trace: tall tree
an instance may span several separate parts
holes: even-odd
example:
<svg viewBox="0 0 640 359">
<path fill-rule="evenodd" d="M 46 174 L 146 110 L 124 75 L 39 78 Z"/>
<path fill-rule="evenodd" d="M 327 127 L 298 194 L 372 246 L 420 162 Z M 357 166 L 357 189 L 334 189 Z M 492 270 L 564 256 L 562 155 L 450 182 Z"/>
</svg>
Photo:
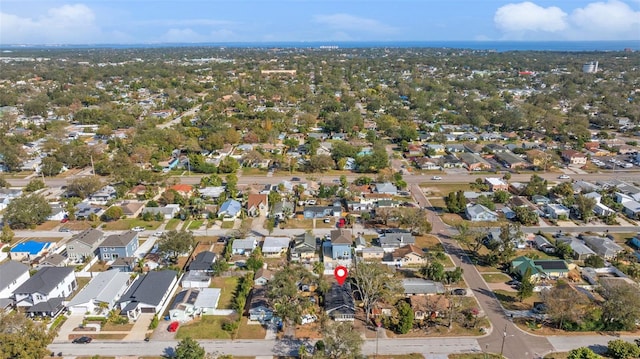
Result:
<svg viewBox="0 0 640 359">
<path fill-rule="evenodd" d="M 601 292 L 605 300 L 602 305 L 602 321 L 606 330 L 631 330 L 636 327 L 636 323 L 640 320 L 640 301 L 637 300 L 639 292 L 637 287 L 623 282 L 621 283 L 608 283 L 601 287 Z"/>
<path fill-rule="evenodd" d="M 576 322 L 582 318 L 588 301 L 583 295 L 579 293 L 571 286 L 565 283 L 561 282 L 550 289 L 544 289 L 541 293 L 541 298 L 545 305 L 547 317 L 557 324 L 558 329 L 563 329 L 566 322 Z"/>
<path fill-rule="evenodd" d="M 405 208 L 400 208 L 398 213 L 399 217 L 399 222 L 400 226 L 407 228 L 410 232 L 414 233 L 423 234 L 427 234 L 431 232 L 432 226 L 428 220 L 426 211 L 420 208 L 411 208 L 407 207 Z"/>
<path fill-rule="evenodd" d="M 521 302 L 525 299 L 530 297 L 533 295 L 534 285 L 531 278 L 531 270 L 532 269 L 528 268 L 523 276 L 520 286 L 517 293 L 518 297 Z"/>
<path fill-rule="evenodd" d="M 204 359 L 206 354 L 205 349 L 195 340 L 190 337 L 186 337 L 179 342 L 175 349 L 175 354 L 174 352 L 173 358 L 178 359 Z"/>
<path fill-rule="evenodd" d="M 334 322 L 325 327 L 323 334 L 324 350 L 318 353 L 317 358 L 314 354 L 314 358 L 341 359 L 357 359 L 361 358 L 361 352 L 364 341 L 358 331 L 354 328 L 352 323 L 346 322 Z"/>
<path fill-rule="evenodd" d="M 271 306 L 274 310 L 275 314 L 288 323 L 298 323 L 305 309 L 312 305 L 308 297 L 302 295 L 299 289 L 299 285 L 303 283 L 314 284 L 317 280 L 310 272 L 303 267 L 298 265 L 289 265 L 275 274 L 271 281 L 269 281 L 267 288 L 267 294 Z"/>
<path fill-rule="evenodd" d="M 104 186 L 101 181 L 98 177 L 90 176 L 85 177 L 79 177 L 75 178 L 68 184 L 67 188 L 67 192 L 77 197 L 81 198 L 85 198 L 91 194 L 97 191 Z"/>
<path fill-rule="evenodd" d="M 192 249 L 195 243 L 195 240 L 192 232 L 171 230 L 162 234 L 162 235 L 158 240 L 158 252 L 169 258 L 175 263 L 180 255 L 187 253 Z"/>
<path fill-rule="evenodd" d="M 47 347 L 53 338 L 52 333 L 48 331 L 44 324 L 33 320 L 20 313 L 14 311 L 9 313 L 0 312 L 0 357 L 5 358 L 21 359 L 44 358 L 49 352 Z"/>
<path fill-rule="evenodd" d="M 391 280 L 392 275 L 389 271 L 388 266 L 375 263 L 358 262 L 349 274 L 349 277 L 356 288 L 355 291 L 362 301 L 366 316 L 366 322 L 369 323 L 370 315 L 373 308 L 380 300 L 384 298 L 388 300 L 402 293 L 401 288 L 397 281 Z"/>
<path fill-rule="evenodd" d="M 30 194 L 13 199 L 7 206 L 4 217 L 5 221 L 10 225 L 12 229 L 22 229 L 31 228 L 38 224 L 43 223 L 51 213 L 52 209 L 44 196 L 36 194 Z"/>
<path fill-rule="evenodd" d="M 581 218 L 584 222 L 588 222 L 588 221 L 594 214 L 593 210 L 596 204 L 596 199 L 587 197 L 580 193 L 575 198 L 575 204 L 577 208 Z"/>
</svg>

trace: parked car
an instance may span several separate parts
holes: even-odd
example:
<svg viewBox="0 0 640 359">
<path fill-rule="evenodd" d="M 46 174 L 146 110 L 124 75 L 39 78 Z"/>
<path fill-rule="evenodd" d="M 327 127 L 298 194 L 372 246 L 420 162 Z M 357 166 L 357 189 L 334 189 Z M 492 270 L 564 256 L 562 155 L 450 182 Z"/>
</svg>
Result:
<svg viewBox="0 0 640 359">
<path fill-rule="evenodd" d="M 520 282 L 519 281 L 514 279 L 515 280 L 511 280 L 505 283 L 508 285 L 511 285 L 512 286 L 520 284 Z"/>
<path fill-rule="evenodd" d="M 570 176 L 565 174 L 560 175 L 558 178 L 561 179 L 570 179 Z"/>
<path fill-rule="evenodd" d="M 63 227 L 59 229 L 59 232 L 70 232 L 71 230 L 69 228 Z"/>
<path fill-rule="evenodd" d="M 177 321 L 173 321 L 175 322 L 170 323 L 167 329 L 168 332 L 176 332 L 179 326 L 179 322 Z"/>
<path fill-rule="evenodd" d="M 73 339 L 72 343 L 79 344 L 87 344 L 91 342 L 92 340 L 92 338 L 87 336 L 81 336 L 81 337 Z"/>
<path fill-rule="evenodd" d="M 430 179 L 435 180 L 442 180 L 442 177 L 440 176 L 434 176 Z"/>
<path fill-rule="evenodd" d="M 325 223 L 330 223 L 330 218 L 326 218 L 322 221 Z"/>
<path fill-rule="evenodd" d="M 66 217 L 62 219 L 60 223 L 66 223 L 70 220 Z"/>
<path fill-rule="evenodd" d="M 133 228 L 132 231 L 139 232 L 145 231 L 145 228 L 140 226 L 137 226 Z"/>
<path fill-rule="evenodd" d="M 340 218 L 337 224 L 337 227 L 340 228 L 344 228 L 346 224 L 346 219 L 344 218 Z"/>
<path fill-rule="evenodd" d="M 456 289 L 452 290 L 451 294 L 454 295 L 465 296 L 467 293 L 466 289 L 460 288 L 458 289 Z"/>
<path fill-rule="evenodd" d="M 315 322 L 317 319 L 318 318 L 314 315 L 307 314 L 301 317 L 301 324 L 306 324 Z"/>
<path fill-rule="evenodd" d="M 299 177 L 292 177 L 291 180 L 293 182 L 297 182 L 301 180 Z"/>
</svg>

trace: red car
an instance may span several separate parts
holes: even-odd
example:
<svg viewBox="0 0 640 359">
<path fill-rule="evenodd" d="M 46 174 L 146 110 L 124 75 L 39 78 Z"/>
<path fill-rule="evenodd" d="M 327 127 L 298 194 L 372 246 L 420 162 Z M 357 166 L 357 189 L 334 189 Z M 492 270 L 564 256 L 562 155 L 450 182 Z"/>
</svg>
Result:
<svg viewBox="0 0 640 359">
<path fill-rule="evenodd" d="M 65 217 L 65 218 L 62 219 L 60 223 L 66 223 L 70 220 L 69 219 Z"/>
<path fill-rule="evenodd" d="M 170 323 L 167 329 L 169 333 L 170 332 L 176 332 L 179 326 L 179 322 L 175 321 L 171 323 Z"/>
<path fill-rule="evenodd" d="M 345 227 L 346 223 L 346 219 L 344 218 L 340 218 L 337 224 L 338 229 L 339 228 L 341 228 Z"/>
</svg>

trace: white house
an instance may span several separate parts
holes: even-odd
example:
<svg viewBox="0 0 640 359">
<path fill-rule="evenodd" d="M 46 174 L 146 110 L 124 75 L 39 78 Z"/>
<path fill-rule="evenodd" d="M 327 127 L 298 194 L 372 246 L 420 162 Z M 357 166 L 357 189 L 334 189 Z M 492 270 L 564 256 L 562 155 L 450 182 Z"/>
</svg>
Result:
<svg viewBox="0 0 640 359">
<path fill-rule="evenodd" d="M 209 288 L 193 289 L 184 290 L 177 294 L 170 308 L 169 313 L 171 320 L 176 320 L 181 322 L 185 322 L 190 320 L 197 316 L 204 315 L 211 315 L 215 314 L 221 293 L 221 289 L 217 288 Z"/>
<path fill-rule="evenodd" d="M 8 261 L 0 265 L 0 287 L 0 310 L 5 307 L 6 303 L 2 303 L 3 299 L 7 299 L 11 297 L 16 289 L 29 279 L 30 275 L 28 266 L 22 263 L 15 261 Z"/>
<path fill-rule="evenodd" d="M 262 248 L 262 252 L 265 257 L 277 257 L 287 252 L 290 242 L 290 237 L 265 237 Z"/>
<path fill-rule="evenodd" d="M 66 298 L 76 289 L 77 285 L 73 267 L 43 267 L 14 291 L 15 300 L 18 307 L 29 307 L 42 302 L 46 302 L 55 298 Z"/>
<path fill-rule="evenodd" d="M 74 314 L 90 314 L 94 315 L 99 314 L 103 311 L 107 312 L 114 308 L 118 299 L 124 294 L 130 283 L 131 279 L 130 273 L 123 272 L 116 270 L 109 270 L 98 274 L 67 304 L 68 310 Z"/>
<path fill-rule="evenodd" d="M 562 216 L 566 217 L 567 219 L 569 216 L 570 210 L 566 207 L 561 204 L 560 204 L 551 203 L 544 206 L 544 211 L 546 215 L 550 218 L 557 219 Z"/>
<path fill-rule="evenodd" d="M 136 320 L 141 313 L 159 313 L 169 299 L 172 292 L 177 282 L 177 272 L 172 270 L 164 270 L 160 271 L 153 271 L 138 277 L 118 302 L 121 310 L 121 315 L 125 315 L 132 320 Z"/>
<path fill-rule="evenodd" d="M 249 237 L 245 239 L 237 239 L 233 240 L 232 247 L 232 254 L 235 255 L 246 255 L 246 256 L 250 255 L 253 250 L 257 247 L 257 237 Z"/>
</svg>

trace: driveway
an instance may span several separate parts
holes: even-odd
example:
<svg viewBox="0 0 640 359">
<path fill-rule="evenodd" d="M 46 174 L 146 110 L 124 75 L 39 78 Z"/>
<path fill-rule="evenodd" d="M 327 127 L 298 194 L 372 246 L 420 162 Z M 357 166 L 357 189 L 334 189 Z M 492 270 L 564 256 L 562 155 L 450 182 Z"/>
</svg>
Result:
<svg viewBox="0 0 640 359">
<path fill-rule="evenodd" d="M 57 335 L 52 342 L 57 343 L 65 343 L 69 342 L 69 335 L 73 334 L 73 329 L 77 328 L 78 326 L 82 324 L 85 315 L 79 314 L 72 314 L 67 319 L 59 329 Z"/>
<path fill-rule="evenodd" d="M 175 339 L 175 333 L 169 332 L 168 327 L 172 321 L 167 321 L 162 318 L 160 318 L 159 324 L 157 328 L 152 332 L 151 337 L 152 341 L 164 341 L 171 340 Z"/>
<path fill-rule="evenodd" d="M 125 340 L 144 340 L 147 334 L 152 331 L 148 328 L 155 314 L 148 313 L 144 313 L 140 315 L 140 316 L 129 333 L 125 338 Z"/>
</svg>

